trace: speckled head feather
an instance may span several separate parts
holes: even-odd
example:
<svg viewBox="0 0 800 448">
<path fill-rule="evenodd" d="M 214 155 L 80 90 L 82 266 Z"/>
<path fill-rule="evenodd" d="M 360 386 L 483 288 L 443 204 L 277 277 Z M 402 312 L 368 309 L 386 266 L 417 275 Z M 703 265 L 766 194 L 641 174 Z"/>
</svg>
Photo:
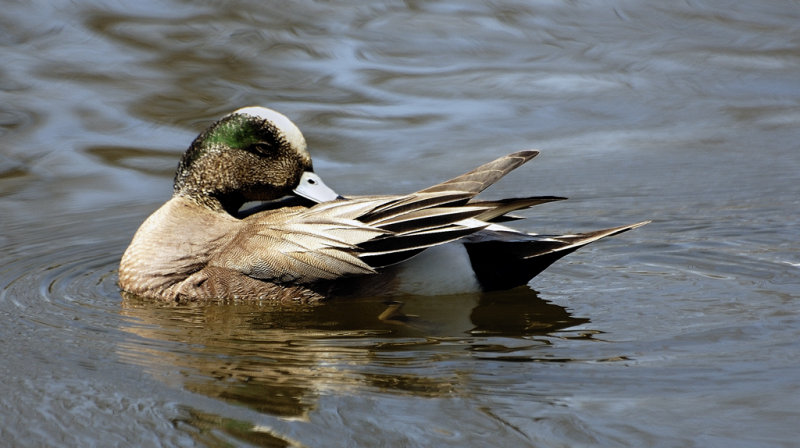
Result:
<svg viewBox="0 0 800 448">
<path fill-rule="evenodd" d="M 174 195 L 186 196 L 198 202 L 216 207 L 220 202 L 225 210 L 234 209 L 246 201 L 275 199 L 289 193 L 298 183 L 303 172 L 312 170 L 312 161 L 302 134 L 295 124 L 282 114 L 263 107 L 248 107 L 237 110 L 214 123 L 196 138 L 181 159 L 175 176 Z"/>
</svg>

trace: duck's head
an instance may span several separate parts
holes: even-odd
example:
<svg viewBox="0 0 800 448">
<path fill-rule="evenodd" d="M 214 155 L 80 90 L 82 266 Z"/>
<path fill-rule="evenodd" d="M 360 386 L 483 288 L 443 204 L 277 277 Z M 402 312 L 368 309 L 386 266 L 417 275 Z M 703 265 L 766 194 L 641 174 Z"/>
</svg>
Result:
<svg viewBox="0 0 800 448">
<path fill-rule="evenodd" d="M 202 204 L 220 208 L 233 213 L 247 201 L 270 201 L 293 193 L 319 203 L 336 199 L 338 195 L 324 184 L 320 178 L 313 172 L 312 161 L 306 147 L 306 141 L 298 127 L 285 116 L 273 110 L 262 107 L 246 107 L 235 111 L 217 121 L 197 137 L 182 157 L 175 176 L 174 194 L 191 198 Z"/>
</svg>

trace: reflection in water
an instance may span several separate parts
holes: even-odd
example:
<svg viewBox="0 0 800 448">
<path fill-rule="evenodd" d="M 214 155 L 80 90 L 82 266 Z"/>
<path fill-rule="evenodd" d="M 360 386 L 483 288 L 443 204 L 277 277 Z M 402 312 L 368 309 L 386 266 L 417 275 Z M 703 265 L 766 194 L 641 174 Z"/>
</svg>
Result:
<svg viewBox="0 0 800 448">
<path fill-rule="evenodd" d="M 199 445 L 210 446 L 231 446 L 230 441 L 221 435 L 230 436 L 253 446 L 266 447 L 304 446 L 298 442 L 290 439 L 283 435 L 274 434 L 272 430 L 266 427 L 258 426 L 236 419 L 222 417 L 190 408 L 186 409 L 187 417 L 178 419 L 173 422 L 176 426 L 181 427 L 185 425 L 192 429 L 188 432 L 192 433 Z"/>
<path fill-rule="evenodd" d="M 472 334 L 515 336 L 522 335 L 545 335 L 559 330 L 589 322 L 587 318 L 576 318 L 570 315 L 565 308 L 539 299 L 535 292 L 526 287 L 500 293 L 490 294 L 484 294 L 478 304 L 472 311 L 470 318 L 475 327 L 471 330 Z"/>
<path fill-rule="evenodd" d="M 321 394 L 327 391 L 340 392 L 366 387 L 427 398 L 461 393 L 463 384 L 469 377 L 469 368 L 447 367 L 447 363 L 484 357 L 502 358 L 523 351 L 515 360 L 538 360 L 530 352 L 547 347 L 550 334 L 589 321 L 573 317 L 563 308 L 540 299 L 535 292 L 527 288 L 519 288 L 510 292 L 436 297 L 404 296 L 401 306 L 374 297 L 330 302 L 322 305 L 287 309 L 276 305 L 248 303 L 175 306 L 145 301 L 123 293 L 122 310 L 126 331 L 134 337 L 120 343 L 119 352 L 123 359 L 145 366 L 149 373 L 169 383 L 176 382 L 189 390 L 278 416 L 305 418 Z"/>
</svg>

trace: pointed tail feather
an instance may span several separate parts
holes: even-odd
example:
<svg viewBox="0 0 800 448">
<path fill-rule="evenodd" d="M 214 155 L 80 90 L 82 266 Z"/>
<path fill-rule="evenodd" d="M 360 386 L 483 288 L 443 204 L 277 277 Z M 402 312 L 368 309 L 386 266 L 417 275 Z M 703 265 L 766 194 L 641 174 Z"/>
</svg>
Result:
<svg viewBox="0 0 800 448">
<path fill-rule="evenodd" d="M 529 235 L 525 240 L 480 238 L 465 244 L 473 268 L 482 287 L 486 290 L 506 289 L 526 284 L 537 275 L 559 259 L 590 243 L 608 236 L 616 235 L 644 225 L 651 221 L 645 221 L 634 224 L 578 234 L 557 236 Z"/>
<path fill-rule="evenodd" d="M 615 235 L 646 225 L 652 221 L 644 221 L 635 224 L 616 227 L 589 232 L 577 234 L 555 236 L 535 235 L 538 238 L 557 241 L 562 244 L 558 247 L 540 252 L 533 251 L 523 258 L 527 259 L 553 252 L 558 252 L 566 250 L 574 250 L 590 243 L 606 237 Z"/>
</svg>

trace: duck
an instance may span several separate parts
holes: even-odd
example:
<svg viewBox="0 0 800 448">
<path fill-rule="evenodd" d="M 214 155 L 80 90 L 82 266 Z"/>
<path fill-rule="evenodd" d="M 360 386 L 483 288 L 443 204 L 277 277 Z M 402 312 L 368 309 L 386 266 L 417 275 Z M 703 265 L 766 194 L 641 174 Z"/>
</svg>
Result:
<svg viewBox="0 0 800 448">
<path fill-rule="evenodd" d="M 310 304 L 358 294 L 413 294 L 434 295 L 510 289 L 522 286 L 562 257 L 594 241 L 640 227 L 650 221 L 582 233 L 543 235 L 513 229 L 506 224 L 521 218 L 512 212 L 567 198 L 552 196 L 531 196 L 493 200 L 476 199 L 477 194 L 540 153 L 536 150 L 524 150 L 505 155 L 442 183 L 409 194 L 342 196 L 326 185 L 314 169 L 305 138 L 298 127 L 284 115 L 267 107 L 249 106 L 226 115 L 201 132 L 182 155 L 175 174 L 172 197 L 142 223 L 121 258 L 117 283 L 123 292 L 146 299 L 180 303 L 214 300 L 263 301 L 290 304 Z"/>
</svg>

